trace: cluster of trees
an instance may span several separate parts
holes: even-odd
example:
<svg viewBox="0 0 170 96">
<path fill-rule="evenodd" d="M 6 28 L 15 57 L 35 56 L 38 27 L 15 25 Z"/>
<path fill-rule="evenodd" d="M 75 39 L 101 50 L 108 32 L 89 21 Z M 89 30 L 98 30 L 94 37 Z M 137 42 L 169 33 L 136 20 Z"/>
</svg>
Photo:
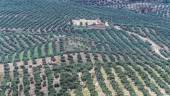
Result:
<svg viewBox="0 0 170 96">
<path fill-rule="evenodd" d="M 117 4 L 124 4 L 133 3 L 140 2 L 144 2 L 148 3 L 146 2 L 159 3 L 169 3 L 169 0 L 73 0 L 76 2 L 90 5 L 101 5 L 99 6 L 103 5 L 102 6 L 110 5 L 111 6 Z"/>
<path fill-rule="evenodd" d="M 156 94 L 159 95 L 163 95 L 167 94 L 168 96 L 170 93 L 170 88 L 169 86 L 170 82 L 170 78 L 169 74 L 170 74 L 169 68 L 170 66 L 168 62 L 135 62 L 137 63 L 118 62 L 102 63 L 99 61 L 96 61 L 95 65 L 89 62 L 84 64 L 82 63 L 76 64 L 78 63 L 68 64 L 64 63 L 58 64 L 48 64 L 43 59 L 43 64 L 35 67 L 28 65 L 28 62 L 24 62 L 24 66 L 22 67 L 18 67 L 15 62 L 14 64 L 14 68 L 13 72 L 14 76 L 13 80 L 9 75 L 12 72 L 9 72 L 9 66 L 7 63 L 4 68 L 5 72 L 5 76 L 2 82 L 1 83 L 1 89 L 3 89 L 0 93 L 1 95 L 6 94 L 4 93 L 8 91 L 10 95 L 11 91 L 14 96 L 18 94 L 22 91 L 23 91 L 26 96 L 29 94 L 30 86 L 30 84 L 35 84 L 35 94 L 44 96 L 45 94 L 44 93 L 40 91 L 42 87 L 40 86 L 47 86 L 48 90 L 47 94 L 51 96 L 60 95 L 69 95 L 70 90 L 75 90 L 74 93 L 78 96 L 84 96 L 82 95 L 83 93 L 82 88 L 87 87 L 91 95 L 97 96 L 100 95 L 96 91 L 94 82 L 93 81 L 95 77 L 105 95 L 111 95 L 111 93 L 108 89 L 104 81 L 103 75 L 101 71 L 101 68 L 105 68 L 104 69 L 108 77 L 107 79 L 108 79 L 117 95 L 124 95 L 123 89 L 124 90 L 125 89 L 132 95 L 136 96 L 137 94 L 135 90 L 137 90 L 131 85 L 132 83 L 145 95 L 150 95 L 148 88 Z M 81 85 L 81 83 L 79 79 L 78 73 L 82 73 L 81 78 L 84 83 L 85 81 L 85 85 Z M 33 69 L 33 78 L 31 75 L 28 71 L 28 67 Z M 55 78 L 59 78 L 59 83 L 54 84 L 53 82 Z M 120 78 L 121 81 L 120 81 L 123 85 L 123 87 L 119 85 L 119 84 L 116 78 Z M 164 91 L 165 89 L 165 94 L 160 90 L 161 87 Z M 94 67 L 94 73 L 90 73 L 90 72 Z M 41 74 L 42 70 L 44 70 L 45 74 Z M 23 79 L 22 83 L 19 78 L 23 78 Z M 34 65 L 37 65 L 35 61 L 31 61 L 36 64 Z M 129 81 L 130 78 L 133 81 Z M 11 85 L 7 83 L 11 82 Z M 105 58 L 104 54 L 102 57 Z M 97 58 L 96 55 L 95 58 Z M 23 75 L 20 74 L 23 73 Z"/>
</svg>

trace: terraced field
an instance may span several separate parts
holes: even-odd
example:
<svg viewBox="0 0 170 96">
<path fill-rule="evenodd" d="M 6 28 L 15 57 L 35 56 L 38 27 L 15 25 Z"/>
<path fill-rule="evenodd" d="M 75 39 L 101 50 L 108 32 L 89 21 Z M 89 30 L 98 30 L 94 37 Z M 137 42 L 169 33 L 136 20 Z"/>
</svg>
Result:
<svg viewBox="0 0 170 96">
<path fill-rule="evenodd" d="M 0 1 L 0 90 L 0 96 L 169 96 L 170 94 L 170 40 L 170 20 L 151 15 L 134 13 L 130 11 L 122 9 L 115 9 L 104 7 L 80 5 L 74 2 L 68 1 L 39 0 L 35 1 L 5 1 Z M 72 19 L 80 19 L 84 18 L 89 19 L 100 19 L 109 22 L 109 27 L 105 29 L 97 29 L 75 28 L 70 22 Z"/>
</svg>

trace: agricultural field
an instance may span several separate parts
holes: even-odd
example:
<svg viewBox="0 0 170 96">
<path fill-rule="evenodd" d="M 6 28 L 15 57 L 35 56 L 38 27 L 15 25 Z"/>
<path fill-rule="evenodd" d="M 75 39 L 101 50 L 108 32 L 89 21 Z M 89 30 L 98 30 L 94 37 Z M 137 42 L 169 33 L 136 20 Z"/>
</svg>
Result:
<svg viewBox="0 0 170 96">
<path fill-rule="evenodd" d="M 162 4 L 158 3 L 154 4 L 156 3 L 133 3 L 131 4 L 126 4 L 128 5 L 124 8 L 126 8 L 133 11 L 144 14 L 148 14 L 156 16 L 163 18 L 170 18 L 170 4 L 168 3 L 160 3 Z"/>
<path fill-rule="evenodd" d="M 71 0 L 37 0 L 33 1 L 25 0 L 0 0 L 0 96 L 170 96 L 170 20 L 166 12 L 170 9 L 169 5 L 165 6 L 155 7 L 160 11 L 154 11 L 157 13 L 151 13 L 143 14 L 125 9 L 117 9 L 110 7 L 79 4 Z M 72 20 L 76 20 L 79 19 L 92 20 L 86 23 L 84 27 L 80 26 L 76 27 L 72 24 Z M 88 25 L 93 20 L 99 20 L 102 22 L 107 22 L 109 26 L 101 26 L 102 23 L 90 25 L 90 29 Z M 134 8 L 137 5 L 129 5 Z"/>
</svg>

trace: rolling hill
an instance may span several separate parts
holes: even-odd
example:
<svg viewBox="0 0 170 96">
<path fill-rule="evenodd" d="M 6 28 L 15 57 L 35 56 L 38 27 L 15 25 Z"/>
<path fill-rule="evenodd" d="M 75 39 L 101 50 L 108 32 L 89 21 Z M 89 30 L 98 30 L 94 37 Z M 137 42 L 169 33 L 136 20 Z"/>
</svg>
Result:
<svg viewBox="0 0 170 96">
<path fill-rule="evenodd" d="M 34 0 L 36 1 L 22 0 L 19 1 L 11 0 L 6 1 L 2 0 L 0 2 L 0 79 L 0 96 L 169 96 L 170 94 L 170 45 L 170 19 L 159 16 L 150 14 L 141 14 L 125 9 L 116 9 L 104 6 L 95 6 L 83 5 L 70 1 L 65 0 L 61 1 L 57 0 Z M 104 22 L 108 22 L 109 27 L 102 29 L 90 29 L 80 26 L 77 28 L 70 22 L 75 19 L 85 19 L 99 19 Z"/>
</svg>

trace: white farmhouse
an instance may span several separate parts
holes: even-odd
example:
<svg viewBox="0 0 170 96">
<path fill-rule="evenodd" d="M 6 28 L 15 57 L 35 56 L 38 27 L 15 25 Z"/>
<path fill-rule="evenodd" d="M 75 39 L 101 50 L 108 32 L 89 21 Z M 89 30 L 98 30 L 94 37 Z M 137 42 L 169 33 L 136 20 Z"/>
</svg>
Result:
<svg viewBox="0 0 170 96">
<path fill-rule="evenodd" d="M 72 20 L 72 24 L 76 26 L 86 26 L 95 25 L 99 25 L 103 24 L 100 19 L 92 20 L 81 19 L 77 20 Z M 108 27 L 108 23 L 106 23 L 107 25 Z"/>
</svg>

